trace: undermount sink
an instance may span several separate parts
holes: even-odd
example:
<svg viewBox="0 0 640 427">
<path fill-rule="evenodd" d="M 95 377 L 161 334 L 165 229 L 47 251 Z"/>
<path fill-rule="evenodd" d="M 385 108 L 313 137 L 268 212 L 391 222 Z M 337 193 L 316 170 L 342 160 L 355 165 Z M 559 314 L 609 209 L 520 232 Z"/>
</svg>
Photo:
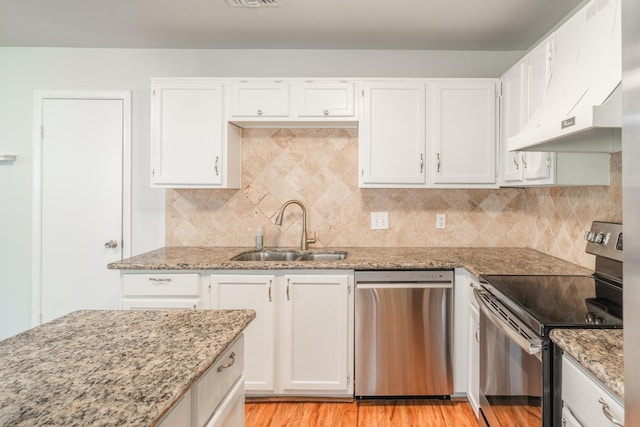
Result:
<svg viewBox="0 0 640 427">
<path fill-rule="evenodd" d="M 295 261 L 332 261 L 343 260 L 347 258 L 347 252 L 311 252 L 309 253 L 304 253 L 299 256 Z"/>
<path fill-rule="evenodd" d="M 347 252 L 339 251 L 330 251 L 324 252 L 320 251 L 314 252 L 301 252 L 290 250 L 257 250 L 255 251 L 245 252 L 235 256 L 230 260 L 235 261 L 335 261 L 347 259 Z"/>
<path fill-rule="evenodd" d="M 232 261 L 292 261 L 297 259 L 300 255 L 300 253 L 296 251 L 285 251 L 263 250 L 258 251 L 254 251 L 242 253 L 232 258 Z"/>
</svg>

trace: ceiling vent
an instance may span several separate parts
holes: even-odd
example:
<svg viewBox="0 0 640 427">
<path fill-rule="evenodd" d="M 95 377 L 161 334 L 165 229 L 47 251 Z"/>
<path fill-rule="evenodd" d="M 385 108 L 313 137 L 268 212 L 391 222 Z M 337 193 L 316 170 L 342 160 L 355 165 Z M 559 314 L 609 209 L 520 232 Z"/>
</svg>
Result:
<svg viewBox="0 0 640 427">
<path fill-rule="evenodd" d="M 278 7 L 279 5 L 276 0 L 226 0 L 227 4 L 232 7 L 246 8 L 269 7 Z"/>
</svg>

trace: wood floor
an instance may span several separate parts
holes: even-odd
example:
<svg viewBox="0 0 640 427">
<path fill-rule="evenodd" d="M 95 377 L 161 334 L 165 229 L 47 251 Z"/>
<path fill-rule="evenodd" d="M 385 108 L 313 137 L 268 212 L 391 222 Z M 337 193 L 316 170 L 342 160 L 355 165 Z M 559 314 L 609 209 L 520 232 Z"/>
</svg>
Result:
<svg viewBox="0 0 640 427">
<path fill-rule="evenodd" d="M 477 427 L 477 420 L 471 406 L 465 401 L 427 400 L 372 400 L 345 403 L 339 402 L 266 402 L 255 403 L 248 401 L 245 406 L 245 427 L 251 427 L 388 427 L 417 427 Z"/>
</svg>

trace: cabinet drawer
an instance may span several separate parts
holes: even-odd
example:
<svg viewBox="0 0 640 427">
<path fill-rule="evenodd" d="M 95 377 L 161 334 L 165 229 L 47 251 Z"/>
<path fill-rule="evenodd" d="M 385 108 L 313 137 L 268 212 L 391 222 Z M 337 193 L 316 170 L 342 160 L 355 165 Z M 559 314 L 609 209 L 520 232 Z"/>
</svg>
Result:
<svg viewBox="0 0 640 427">
<path fill-rule="evenodd" d="M 140 298 L 137 297 L 133 298 L 123 298 L 122 304 L 122 308 L 126 310 L 151 310 L 156 309 L 160 310 L 183 309 L 198 309 L 202 308 L 201 302 L 201 298 Z"/>
<path fill-rule="evenodd" d="M 196 393 L 195 397 L 197 410 L 197 420 L 196 425 L 201 426 L 205 424 L 209 419 L 211 415 L 222 401 L 224 397 L 234 383 L 242 376 L 244 361 L 244 337 L 242 334 L 234 344 L 229 347 L 197 383 L 195 387 Z"/>
<path fill-rule="evenodd" d="M 124 287 L 123 292 L 123 296 L 187 296 L 200 297 L 200 274 L 132 274 L 130 275 L 124 275 L 123 280 Z"/>
<path fill-rule="evenodd" d="M 564 406 L 569 408 L 576 420 L 584 427 L 607 427 L 616 425 L 607 418 L 603 410 L 603 404 L 598 400 L 602 399 L 608 407 L 608 412 L 619 421 L 624 421 L 624 409 L 621 403 L 594 378 L 584 371 L 572 360 L 565 355 L 562 360 L 562 397 Z"/>
</svg>

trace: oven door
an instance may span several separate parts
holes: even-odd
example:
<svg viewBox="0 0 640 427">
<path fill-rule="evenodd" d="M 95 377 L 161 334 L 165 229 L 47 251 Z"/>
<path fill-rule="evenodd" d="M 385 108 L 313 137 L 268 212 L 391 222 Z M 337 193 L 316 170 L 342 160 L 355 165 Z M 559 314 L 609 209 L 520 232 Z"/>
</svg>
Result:
<svg viewBox="0 0 640 427">
<path fill-rule="evenodd" d="M 544 393 L 543 344 L 541 339 L 517 319 L 486 290 L 474 290 L 480 306 L 480 424 L 492 427 L 543 426 Z"/>
</svg>

